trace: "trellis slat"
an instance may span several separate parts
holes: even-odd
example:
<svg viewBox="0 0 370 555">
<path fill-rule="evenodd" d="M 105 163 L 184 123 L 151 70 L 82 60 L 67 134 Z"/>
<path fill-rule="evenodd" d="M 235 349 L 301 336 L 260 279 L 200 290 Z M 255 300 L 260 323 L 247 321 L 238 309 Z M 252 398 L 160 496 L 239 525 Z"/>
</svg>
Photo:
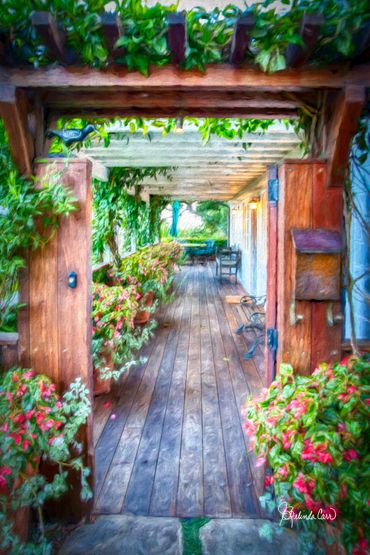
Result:
<svg viewBox="0 0 370 555">
<path fill-rule="evenodd" d="M 167 18 L 168 26 L 168 46 L 171 51 L 171 55 L 173 63 L 180 64 L 185 60 L 186 42 L 186 20 L 184 12 L 177 12 L 175 13 L 170 13 Z"/>
<path fill-rule="evenodd" d="M 44 11 L 36 11 L 32 16 L 32 24 L 39 35 L 51 56 L 58 61 L 62 63 L 67 63 L 67 53 L 65 45 L 65 33 L 59 29 L 55 19 L 50 12 Z"/>
<path fill-rule="evenodd" d="M 235 25 L 230 57 L 230 63 L 235 65 L 239 65 L 244 61 L 246 52 L 249 47 L 251 39 L 250 33 L 255 23 L 255 19 L 253 14 L 248 14 L 239 18 Z"/>
<path fill-rule="evenodd" d="M 324 24 L 324 17 L 320 14 L 306 14 L 302 19 L 300 31 L 300 35 L 303 41 L 304 45 L 292 43 L 288 45 L 285 54 L 286 64 L 288 68 L 296 68 L 302 66 L 309 58 L 317 41 L 320 27 Z"/>
</svg>

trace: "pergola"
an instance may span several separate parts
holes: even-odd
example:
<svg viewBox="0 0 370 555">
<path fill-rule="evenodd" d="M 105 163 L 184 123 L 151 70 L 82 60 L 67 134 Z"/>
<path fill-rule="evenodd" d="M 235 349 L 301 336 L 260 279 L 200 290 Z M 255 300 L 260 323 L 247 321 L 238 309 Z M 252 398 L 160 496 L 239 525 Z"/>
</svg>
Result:
<svg viewBox="0 0 370 555">
<path fill-rule="evenodd" d="M 90 290 L 91 278 L 90 255 L 91 184 L 92 163 L 86 159 L 36 161 L 49 153 L 45 132 L 59 116 L 104 117 L 138 115 L 145 117 L 218 117 L 295 118 L 304 103 L 316 112 L 320 123 L 310 159 L 284 161 L 279 168 L 271 167 L 269 178 L 267 349 L 268 376 L 271 381 L 275 362 L 288 361 L 308 374 L 319 359 L 339 358 L 341 351 L 341 329 L 336 318 L 340 311 L 339 298 L 330 303 L 296 299 L 294 282 L 296 255 L 291 232 L 295 228 L 342 233 L 342 184 L 348 164 L 349 147 L 361 112 L 367 100 L 370 83 L 369 43 L 363 43 L 352 62 L 343 67 L 312 68 L 307 64 L 315 37 L 315 21 L 303 22 L 301 34 L 307 47 L 292 45 L 287 54 L 287 70 L 270 75 L 242 63 L 250 38 L 247 32 L 253 22 L 243 19 L 237 21 L 230 58 L 231 65 L 208 66 L 206 73 L 180 70 L 176 64 L 184 58 L 186 34 L 183 18 L 177 14 L 169 23 L 168 43 L 172 51 L 174 64 L 160 68 L 152 68 L 149 77 L 112 64 L 105 71 L 68 65 L 63 34 L 49 13 L 34 13 L 32 21 L 58 65 L 40 69 L 15 66 L 5 43 L 0 50 L 0 112 L 5 124 L 13 157 L 21 173 L 28 174 L 59 170 L 79 201 L 80 211 L 62 222 L 54 239 L 43 250 L 30 253 L 28 267 L 21 279 L 21 298 L 28 306 L 21 311 L 19 325 L 19 358 L 22 365 L 31 366 L 51 376 L 63 386 L 79 375 L 91 386 L 92 377 L 91 354 Z M 112 48 L 120 32 L 119 23 L 114 14 L 100 21 L 108 45 Z M 252 185 L 257 175 L 254 167 L 255 157 L 250 170 L 245 167 L 241 182 Z M 77 289 L 68 289 L 67 278 L 69 271 L 78 273 Z M 93 459 L 90 422 L 85 438 L 87 454 Z M 107 166 L 115 164 L 108 152 L 94 151 Z M 195 185 L 199 194 L 201 181 L 211 171 L 208 163 L 203 168 Z M 281 156 L 266 158 L 265 163 L 277 162 L 290 153 L 281 149 Z M 128 150 L 133 161 L 139 162 L 134 153 L 135 137 Z M 239 183 L 228 191 L 227 198 L 239 193 Z M 325 268 L 317 269 L 319 277 L 325 278 Z M 87 510 L 75 503 L 73 508 L 76 512 Z M 181 168 L 181 179 L 185 182 L 187 170 Z M 149 183 L 153 193 L 164 191 Z M 247 157 L 257 152 L 256 141 Z M 217 198 L 226 198 L 221 187 Z M 272 152 L 272 142 L 266 135 L 267 144 Z M 281 189 L 277 195 L 277 179 Z M 210 195 L 206 183 L 204 193 Z M 265 171 L 264 163 L 257 170 Z"/>
<path fill-rule="evenodd" d="M 93 175 L 104 180 L 112 167 L 153 167 L 170 168 L 171 179 L 161 178 L 145 178 L 143 182 L 143 192 L 150 194 L 165 195 L 183 200 L 200 199 L 231 200 L 246 194 L 254 194 L 266 184 L 267 167 L 288 158 L 298 158 L 303 155 L 299 147 L 301 141 L 292 128 L 276 122 L 264 133 L 245 133 L 242 140 L 229 140 L 222 138 L 211 138 L 205 145 L 197 128 L 185 121 L 183 128 L 164 137 L 159 128 L 150 127 L 149 136 L 138 133 L 132 135 L 127 127 L 117 124 L 107 127 L 110 138 L 109 148 L 102 147 L 99 142 L 79 151 L 79 156 L 89 157 L 93 162 Z"/>
</svg>

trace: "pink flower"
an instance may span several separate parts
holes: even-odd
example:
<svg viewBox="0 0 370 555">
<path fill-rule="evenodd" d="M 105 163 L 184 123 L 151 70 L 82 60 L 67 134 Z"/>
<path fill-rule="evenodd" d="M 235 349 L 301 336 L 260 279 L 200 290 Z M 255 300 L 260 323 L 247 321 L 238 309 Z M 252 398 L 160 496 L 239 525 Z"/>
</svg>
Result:
<svg viewBox="0 0 370 555">
<path fill-rule="evenodd" d="M 340 422 L 339 424 L 338 422 L 338 430 L 339 432 L 343 432 L 346 431 L 346 425 L 344 423 Z"/>
<path fill-rule="evenodd" d="M 290 439 L 293 434 L 294 436 L 294 434 L 293 430 L 288 430 L 288 432 L 282 432 L 282 440 L 283 448 L 286 450 L 290 448 L 292 444 L 292 442 Z"/>
<path fill-rule="evenodd" d="M 34 376 L 35 375 L 34 371 L 30 370 L 24 373 L 24 378 L 28 379 Z"/>
<path fill-rule="evenodd" d="M 287 477 L 288 473 L 288 464 L 286 463 L 285 465 L 278 470 L 278 474 L 282 476 L 283 478 Z"/>
<path fill-rule="evenodd" d="M 343 456 L 343 457 L 345 461 L 349 462 L 352 460 L 358 459 L 359 457 L 357 451 L 353 449 L 351 449 L 344 451 Z"/>
<path fill-rule="evenodd" d="M 266 463 L 266 459 L 264 455 L 260 455 L 257 459 L 255 465 L 256 467 L 260 467 L 264 465 Z"/>
</svg>

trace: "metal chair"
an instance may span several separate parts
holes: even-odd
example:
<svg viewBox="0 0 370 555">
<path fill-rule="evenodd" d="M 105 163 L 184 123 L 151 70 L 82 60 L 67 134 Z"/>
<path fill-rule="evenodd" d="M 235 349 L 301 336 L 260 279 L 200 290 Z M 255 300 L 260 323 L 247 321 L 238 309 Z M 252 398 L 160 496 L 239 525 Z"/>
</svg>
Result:
<svg viewBox="0 0 370 555">
<path fill-rule="evenodd" d="M 233 275 L 235 276 L 235 283 L 237 283 L 237 275 L 240 265 L 241 258 L 241 254 L 240 250 L 236 249 L 223 249 L 216 252 L 216 276 L 219 276 L 221 282 L 223 275 L 228 275 L 229 277 Z"/>
</svg>

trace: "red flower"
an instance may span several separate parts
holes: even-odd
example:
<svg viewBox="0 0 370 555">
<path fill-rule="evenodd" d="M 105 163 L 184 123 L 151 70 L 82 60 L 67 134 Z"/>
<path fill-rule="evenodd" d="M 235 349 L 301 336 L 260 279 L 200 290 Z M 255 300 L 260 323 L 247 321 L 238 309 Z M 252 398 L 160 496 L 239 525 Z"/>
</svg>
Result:
<svg viewBox="0 0 370 555">
<path fill-rule="evenodd" d="M 311 494 L 311 493 L 314 488 L 316 483 L 315 480 L 314 480 L 310 478 L 306 479 L 304 475 L 301 473 L 299 473 L 297 478 L 293 483 L 293 487 L 294 487 L 301 493 L 307 494 Z"/>
<path fill-rule="evenodd" d="M 369 544 L 366 538 L 363 538 L 359 540 L 357 544 L 352 551 L 352 555 L 368 555 L 368 552 Z"/>
<path fill-rule="evenodd" d="M 22 384 L 18 389 L 16 396 L 18 397 L 22 397 L 26 392 L 27 390 L 27 386 L 24 384 Z"/>
<path fill-rule="evenodd" d="M 306 505 L 308 509 L 314 512 L 316 512 L 323 507 L 321 503 L 322 502 L 316 501 L 308 494 L 307 494 L 304 496 Z"/>
<path fill-rule="evenodd" d="M 323 463 L 326 464 L 334 462 L 332 457 L 330 453 L 326 452 L 318 452 L 317 455 L 318 461 Z"/>
<path fill-rule="evenodd" d="M 357 451 L 353 449 L 351 449 L 344 451 L 343 456 L 343 457 L 345 461 L 349 462 L 352 460 L 358 459 L 359 457 Z"/>
<path fill-rule="evenodd" d="M 6 485 L 6 480 L 5 476 L 7 475 L 11 475 L 12 473 L 11 469 L 9 467 L 3 466 L 4 467 L 0 467 L 0 491 L 5 489 L 7 484 Z"/>
<path fill-rule="evenodd" d="M 272 476 L 267 476 L 269 475 L 265 476 L 264 482 L 264 486 L 267 487 L 268 487 L 274 483 L 274 477 Z"/>
</svg>

